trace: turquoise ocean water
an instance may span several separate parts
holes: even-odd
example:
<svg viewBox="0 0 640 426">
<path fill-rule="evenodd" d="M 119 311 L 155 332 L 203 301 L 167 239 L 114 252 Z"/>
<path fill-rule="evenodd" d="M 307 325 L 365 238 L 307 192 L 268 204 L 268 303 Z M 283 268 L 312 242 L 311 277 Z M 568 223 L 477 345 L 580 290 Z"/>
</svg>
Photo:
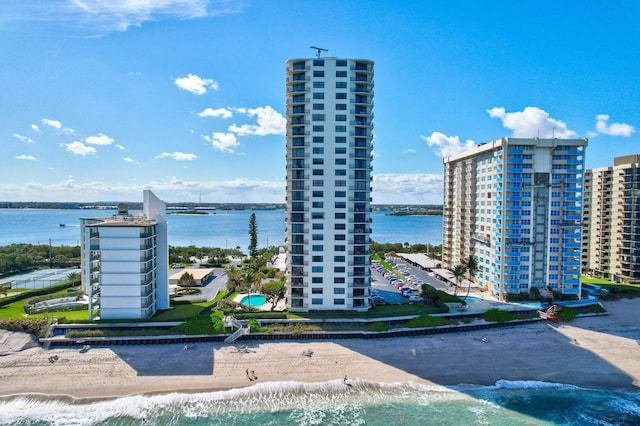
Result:
<svg viewBox="0 0 640 426">
<path fill-rule="evenodd" d="M 246 252 L 249 242 L 248 226 L 250 215 L 255 212 L 258 229 L 258 244 L 260 248 L 273 245 L 283 245 L 285 235 L 285 210 L 238 210 L 230 211 L 220 210 L 206 215 L 168 215 L 169 231 L 169 243 L 174 246 L 201 246 L 227 248 L 239 247 Z M 48 244 L 50 240 L 52 245 L 79 245 L 80 235 L 79 218 L 109 217 L 114 214 L 115 210 L 59 210 L 37 209 L 0 209 L 0 246 L 16 243 Z M 442 216 L 388 216 L 386 211 L 372 212 L 372 237 L 375 242 L 440 244 L 442 236 Z"/>
<path fill-rule="evenodd" d="M 382 384 L 355 380 L 350 387 L 343 384 L 341 379 L 322 383 L 301 383 L 297 382 L 265 383 L 247 388 L 208 393 L 131 396 L 93 402 L 33 395 L 25 395 L 0 398 L 0 424 L 5 425 L 324 425 L 613 425 L 640 425 L 640 394 L 586 389 L 565 385 L 537 382 L 514 382 L 500 381 L 493 386 L 457 388 L 430 387 L 413 383 Z"/>
</svg>

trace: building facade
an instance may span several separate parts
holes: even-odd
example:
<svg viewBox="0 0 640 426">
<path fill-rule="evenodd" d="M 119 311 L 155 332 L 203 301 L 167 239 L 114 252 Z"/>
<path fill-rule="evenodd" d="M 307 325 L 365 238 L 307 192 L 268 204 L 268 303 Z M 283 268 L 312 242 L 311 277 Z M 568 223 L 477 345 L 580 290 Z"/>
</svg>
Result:
<svg viewBox="0 0 640 426">
<path fill-rule="evenodd" d="M 309 59 L 293 59 L 286 62 L 286 190 L 287 304 L 290 311 L 329 310 L 366 310 L 370 308 L 370 286 L 371 180 L 372 164 L 374 62 L 367 60 L 317 57 Z"/>
<path fill-rule="evenodd" d="M 165 212 L 165 204 L 150 191 L 144 190 L 143 215 L 130 215 L 125 206 L 119 206 L 118 213 L 110 218 L 99 218 L 81 219 L 81 254 L 82 286 L 89 299 L 89 319 L 105 319 L 150 318 L 158 309 L 169 309 L 168 249 L 167 222 Z"/>
<path fill-rule="evenodd" d="M 491 292 L 502 300 L 535 290 L 544 293 L 551 289 L 555 294 L 580 296 L 580 270 L 582 214 L 582 185 L 587 139 L 539 139 L 503 138 L 477 147 L 466 152 L 444 159 L 443 265 L 451 269 L 470 256 L 475 257 L 478 267 L 475 277 L 480 288 Z"/>
<path fill-rule="evenodd" d="M 584 203 L 583 220 L 585 224 L 583 236 L 582 259 L 583 273 L 619 282 L 640 282 L 640 154 L 615 157 L 613 166 L 586 170 L 584 182 Z"/>
</svg>

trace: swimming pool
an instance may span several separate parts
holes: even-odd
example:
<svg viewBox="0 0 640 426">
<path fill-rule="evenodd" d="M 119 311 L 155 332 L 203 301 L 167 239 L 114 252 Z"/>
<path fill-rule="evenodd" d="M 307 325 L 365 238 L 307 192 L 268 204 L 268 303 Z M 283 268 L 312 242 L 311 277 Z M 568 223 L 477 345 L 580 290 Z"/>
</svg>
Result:
<svg viewBox="0 0 640 426">
<path fill-rule="evenodd" d="M 253 294 L 249 296 L 245 296 L 241 299 L 240 304 L 248 306 L 258 307 L 264 305 L 266 302 L 267 296 L 258 294 Z"/>
<path fill-rule="evenodd" d="M 478 297 L 470 296 L 467 297 L 463 296 L 458 296 L 459 298 L 468 303 L 472 303 L 481 302 L 485 300 L 483 299 Z"/>
</svg>

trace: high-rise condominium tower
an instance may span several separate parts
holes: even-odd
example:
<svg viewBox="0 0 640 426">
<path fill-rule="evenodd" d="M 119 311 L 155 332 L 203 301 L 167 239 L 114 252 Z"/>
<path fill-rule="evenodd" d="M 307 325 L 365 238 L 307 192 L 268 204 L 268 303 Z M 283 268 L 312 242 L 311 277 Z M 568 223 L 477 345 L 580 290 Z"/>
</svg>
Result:
<svg viewBox="0 0 640 426">
<path fill-rule="evenodd" d="M 373 62 L 368 60 L 319 57 L 310 59 L 293 59 L 286 62 L 286 103 L 287 133 L 286 138 L 287 202 L 286 227 L 288 308 L 293 311 L 324 310 L 367 310 L 370 306 L 370 217 L 373 123 Z"/>
<path fill-rule="evenodd" d="M 640 154 L 615 157 L 613 166 L 586 170 L 584 185 L 584 220 L 583 249 L 582 253 L 583 271 L 588 274 L 620 282 L 640 282 Z"/>
<path fill-rule="evenodd" d="M 478 269 L 475 273 L 479 286 L 504 299 L 535 290 L 541 291 L 550 290 L 557 294 L 580 296 L 580 270 L 582 215 L 582 184 L 586 139 L 528 139 L 505 138 L 476 147 L 466 152 L 444 159 L 443 263 L 450 268 L 462 263 L 470 256 L 475 257 Z"/>
</svg>

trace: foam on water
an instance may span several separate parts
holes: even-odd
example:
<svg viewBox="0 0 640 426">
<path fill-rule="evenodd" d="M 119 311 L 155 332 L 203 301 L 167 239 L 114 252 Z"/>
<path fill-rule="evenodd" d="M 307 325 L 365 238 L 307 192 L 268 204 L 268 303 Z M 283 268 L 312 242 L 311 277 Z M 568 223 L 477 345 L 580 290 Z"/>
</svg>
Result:
<svg viewBox="0 0 640 426">
<path fill-rule="evenodd" d="M 500 381 L 493 386 L 458 389 L 424 385 L 411 382 L 387 384 L 350 379 L 351 386 L 346 386 L 341 379 L 318 383 L 282 382 L 257 384 L 251 387 L 214 392 L 188 394 L 178 393 L 130 396 L 109 400 L 80 400 L 69 397 L 55 397 L 33 394 L 0 398 L 0 425 L 60 425 L 181 424 L 297 424 L 304 425 L 325 424 L 346 425 L 433 424 L 437 425 L 462 424 L 494 425 L 499 424 L 613 424 L 616 419 L 624 419 L 628 423 L 640 422 L 640 394 L 590 390 L 554 383 L 518 381 L 514 382 Z"/>
</svg>

